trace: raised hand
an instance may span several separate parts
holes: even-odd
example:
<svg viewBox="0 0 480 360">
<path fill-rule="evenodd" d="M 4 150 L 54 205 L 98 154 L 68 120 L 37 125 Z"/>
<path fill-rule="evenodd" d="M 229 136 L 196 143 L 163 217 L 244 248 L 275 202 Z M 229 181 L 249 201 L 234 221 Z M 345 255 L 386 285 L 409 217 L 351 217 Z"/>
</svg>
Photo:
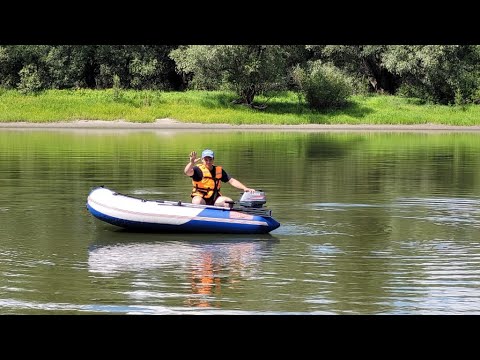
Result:
<svg viewBox="0 0 480 360">
<path fill-rule="evenodd" d="M 197 157 L 197 152 L 194 150 L 189 154 L 190 162 L 193 164 L 198 161 L 202 159 L 198 158 Z"/>
</svg>

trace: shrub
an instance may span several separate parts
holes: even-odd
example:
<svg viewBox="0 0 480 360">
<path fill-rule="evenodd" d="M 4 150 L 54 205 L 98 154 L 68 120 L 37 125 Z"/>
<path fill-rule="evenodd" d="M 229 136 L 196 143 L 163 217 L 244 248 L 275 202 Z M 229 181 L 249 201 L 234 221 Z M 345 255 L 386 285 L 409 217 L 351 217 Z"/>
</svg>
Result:
<svg viewBox="0 0 480 360">
<path fill-rule="evenodd" d="M 418 99 L 420 102 L 420 104 L 431 104 L 435 103 L 433 98 L 425 87 L 418 85 L 413 85 L 406 82 L 400 85 L 395 95 L 406 98 L 414 99 Z"/>
<path fill-rule="evenodd" d="M 18 88 L 21 93 L 26 94 L 39 92 L 42 88 L 42 84 L 41 77 L 38 71 L 36 66 L 32 64 L 28 64 L 23 67 L 19 72 L 20 80 L 18 84 Z"/>
<path fill-rule="evenodd" d="M 336 67 L 330 64 L 325 64 L 319 61 L 315 61 L 305 69 L 298 66 L 292 71 L 293 79 L 299 88 L 310 108 L 318 110 L 323 110 L 333 108 L 340 108 L 346 105 L 348 97 L 353 93 L 352 79 L 342 72 Z"/>
</svg>

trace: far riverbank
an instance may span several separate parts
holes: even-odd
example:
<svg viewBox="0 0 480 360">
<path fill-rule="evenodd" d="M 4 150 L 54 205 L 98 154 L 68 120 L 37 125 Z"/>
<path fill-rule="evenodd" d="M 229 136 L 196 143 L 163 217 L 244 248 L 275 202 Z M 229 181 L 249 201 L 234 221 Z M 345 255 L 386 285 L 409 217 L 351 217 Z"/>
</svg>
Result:
<svg viewBox="0 0 480 360">
<path fill-rule="evenodd" d="M 202 130 L 206 131 L 211 130 L 272 131 L 315 131 L 319 132 L 326 131 L 382 131 L 386 132 L 397 131 L 403 132 L 420 131 L 441 131 L 480 132 L 480 126 L 459 126 L 432 124 L 398 125 L 393 125 L 385 124 L 381 125 L 363 124 L 356 125 L 346 124 L 312 124 L 290 125 L 272 125 L 266 124 L 256 125 L 250 124 L 234 125 L 230 124 L 196 123 L 181 122 L 174 119 L 164 118 L 148 123 L 131 122 L 122 120 L 103 121 L 101 120 L 80 120 L 36 123 L 32 122 L 0 122 L 0 129 L 101 129 L 160 130 L 164 129 L 179 130 Z"/>
</svg>

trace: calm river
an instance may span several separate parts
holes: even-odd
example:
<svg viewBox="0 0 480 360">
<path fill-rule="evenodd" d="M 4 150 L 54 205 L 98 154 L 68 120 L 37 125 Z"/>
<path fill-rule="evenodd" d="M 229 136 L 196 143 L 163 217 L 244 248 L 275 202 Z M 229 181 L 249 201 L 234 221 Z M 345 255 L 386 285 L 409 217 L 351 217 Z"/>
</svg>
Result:
<svg viewBox="0 0 480 360">
<path fill-rule="evenodd" d="M 198 132 L 162 130 L 3 130 L 0 135 L 0 314 L 480 314 L 480 133 L 272 132 Z M 200 151 L 207 147 L 216 151 L 216 162 L 245 185 L 266 191 L 268 207 L 282 226 L 269 234 L 256 236 L 128 233 L 94 219 L 84 205 L 91 188 L 102 184 L 120 192 L 150 199 L 188 201 L 192 182 L 182 173 L 191 150 Z M 240 192 L 226 183 L 223 193 L 237 200 Z"/>
</svg>

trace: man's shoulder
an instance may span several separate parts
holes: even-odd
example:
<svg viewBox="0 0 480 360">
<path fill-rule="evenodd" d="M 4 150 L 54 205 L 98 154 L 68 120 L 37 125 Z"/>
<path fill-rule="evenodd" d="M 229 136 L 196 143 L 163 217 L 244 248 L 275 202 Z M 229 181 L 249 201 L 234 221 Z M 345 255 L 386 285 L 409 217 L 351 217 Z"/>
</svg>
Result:
<svg viewBox="0 0 480 360">
<path fill-rule="evenodd" d="M 191 176 L 189 177 L 192 178 L 194 180 L 201 180 L 202 176 L 203 178 L 203 174 L 202 172 L 198 166 L 193 166 L 195 167 L 192 167 L 193 172 Z"/>
</svg>

